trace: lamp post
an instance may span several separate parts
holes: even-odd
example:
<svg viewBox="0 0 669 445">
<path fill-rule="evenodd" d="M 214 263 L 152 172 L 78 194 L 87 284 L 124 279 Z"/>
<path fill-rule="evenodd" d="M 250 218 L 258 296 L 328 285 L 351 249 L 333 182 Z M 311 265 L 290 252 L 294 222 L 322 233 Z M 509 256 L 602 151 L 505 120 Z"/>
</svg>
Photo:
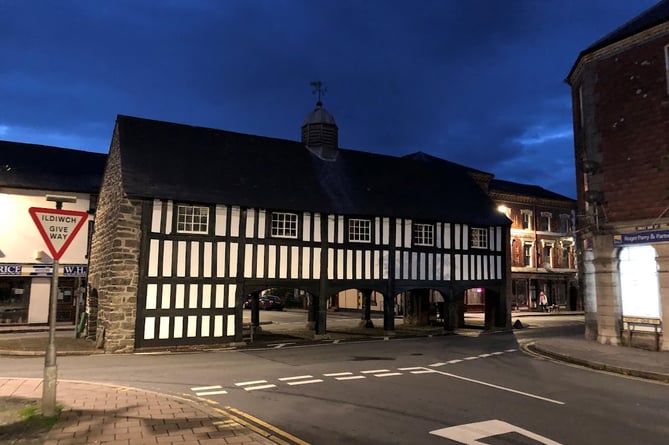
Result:
<svg viewBox="0 0 669 445">
<path fill-rule="evenodd" d="M 58 282 L 59 262 L 57 258 L 54 258 L 53 265 L 49 313 L 49 334 L 45 357 L 42 404 L 42 416 L 54 416 L 56 413 L 56 394 L 57 378 L 56 347 L 55 342 Z M 68 196 L 46 195 L 46 201 L 56 202 L 56 209 L 61 211 L 63 202 L 76 203 L 76 197 L 72 196 Z"/>
</svg>

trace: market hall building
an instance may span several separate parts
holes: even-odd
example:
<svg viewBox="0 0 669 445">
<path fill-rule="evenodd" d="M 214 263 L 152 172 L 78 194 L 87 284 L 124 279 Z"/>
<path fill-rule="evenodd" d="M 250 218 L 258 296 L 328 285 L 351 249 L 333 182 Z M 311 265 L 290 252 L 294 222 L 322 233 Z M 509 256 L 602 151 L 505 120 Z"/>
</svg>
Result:
<svg viewBox="0 0 669 445">
<path fill-rule="evenodd" d="M 319 103 L 304 121 L 300 142 L 118 115 L 99 196 L 90 259 L 88 307 L 90 312 L 88 331 L 109 352 L 124 352 L 138 349 L 221 344 L 242 341 L 242 296 L 273 287 L 296 288 L 312 295 L 307 321 L 316 336 L 326 335 L 327 301 L 333 295 L 345 289 L 360 289 L 367 295 L 374 291 L 384 295 L 384 330 L 391 336 L 394 330 L 394 298 L 401 293 L 411 293 L 419 306 L 433 289 L 443 295 L 447 328 L 456 326 L 466 288 L 486 288 L 486 323 L 489 328 L 511 326 L 507 299 L 509 220 L 495 209 L 495 205 L 463 166 L 420 154 L 402 158 L 339 148 L 336 120 Z"/>
</svg>

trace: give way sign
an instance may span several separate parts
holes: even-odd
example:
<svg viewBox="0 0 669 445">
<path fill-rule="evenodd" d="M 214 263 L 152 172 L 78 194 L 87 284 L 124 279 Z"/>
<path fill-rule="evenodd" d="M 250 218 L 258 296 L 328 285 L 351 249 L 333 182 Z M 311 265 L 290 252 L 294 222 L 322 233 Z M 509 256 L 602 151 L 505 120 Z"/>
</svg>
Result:
<svg viewBox="0 0 669 445">
<path fill-rule="evenodd" d="M 29 212 L 48 248 L 55 261 L 59 260 L 73 240 L 77 233 L 87 220 L 89 215 L 86 212 L 57 209 L 30 207 Z"/>
</svg>

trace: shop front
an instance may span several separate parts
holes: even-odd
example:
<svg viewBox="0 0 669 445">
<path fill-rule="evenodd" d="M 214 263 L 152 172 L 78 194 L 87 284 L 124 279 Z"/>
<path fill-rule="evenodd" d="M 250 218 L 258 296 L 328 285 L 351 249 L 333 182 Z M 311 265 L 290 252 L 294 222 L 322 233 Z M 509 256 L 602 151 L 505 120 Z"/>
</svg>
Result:
<svg viewBox="0 0 669 445">
<path fill-rule="evenodd" d="M 0 325 L 43 324 L 48 323 L 49 302 L 53 270 L 52 265 L 34 264 L 0 264 Z M 85 283 L 87 271 L 87 265 L 73 264 L 75 265 L 59 265 L 56 321 L 75 323 L 77 314 L 83 312 L 81 305 L 84 300 Z M 80 305 L 77 309 L 77 301 Z"/>
</svg>

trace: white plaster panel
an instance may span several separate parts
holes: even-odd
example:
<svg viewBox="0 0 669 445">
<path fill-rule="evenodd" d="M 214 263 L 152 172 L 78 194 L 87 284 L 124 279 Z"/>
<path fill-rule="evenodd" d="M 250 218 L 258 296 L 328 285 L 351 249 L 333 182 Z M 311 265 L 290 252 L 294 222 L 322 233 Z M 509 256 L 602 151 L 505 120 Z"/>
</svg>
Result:
<svg viewBox="0 0 669 445">
<path fill-rule="evenodd" d="M 315 213 L 314 216 L 313 223 L 314 221 L 314 242 L 321 242 L 321 216 L 319 213 Z"/>
<path fill-rule="evenodd" d="M 461 225 L 459 224 L 454 224 L 454 247 L 457 251 L 457 249 L 461 249 Z"/>
<path fill-rule="evenodd" d="M 287 278 L 288 270 L 288 246 L 279 246 L 279 278 Z"/>
<path fill-rule="evenodd" d="M 490 279 L 498 279 L 498 277 L 496 277 L 495 264 L 495 257 L 491 255 L 491 256 L 487 257 L 489 258 L 489 265 Z"/>
<path fill-rule="evenodd" d="M 186 273 L 186 248 L 187 244 L 186 241 L 177 241 L 177 259 L 176 276 L 181 277 L 185 277 Z"/>
<path fill-rule="evenodd" d="M 327 273 L 328 279 L 334 279 L 335 269 L 336 266 L 334 261 L 335 261 L 334 249 L 330 248 L 328 250 L 328 270 L 327 268 L 328 274 Z"/>
<path fill-rule="evenodd" d="M 370 251 L 366 251 L 364 252 L 365 256 L 365 269 L 364 278 L 367 279 L 371 279 L 372 277 L 372 252 Z"/>
<path fill-rule="evenodd" d="M 146 340 L 154 339 L 155 335 L 155 317 L 146 317 L 145 319 L 144 334 L 143 338 Z"/>
<path fill-rule="evenodd" d="M 381 245 L 381 218 L 377 217 L 374 219 L 374 223 L 375 229 L 373 243 L 377 245 Z"/>
<path fill-rule="evenodd" d="M 177 309 L 181 309 L 185 307 L 185 285 L 183 284 L 177 284 L 175 287 L 175 308 Z"/>
<path fill-rule="evenodd" d="M 188 319 L 187 328 L 187 334 L 186 332 L 187 337 L 195 337 L 197 333 L 197 316 L 188 316 L 187 319 Z"/>
<path fill-rule="evenodd" d="M 257 245 L 257 250 L 256 273 L 258 278 L 265 278 L 265 245 Z"/>
<path fill-rule="evenodd" d="M 504 277 L 504 275 L 502 271 L 502 258 L 503 257 L 499 256 L 497 258 L 497 275 L 498 279 L 503 279 Z"/>
<path fill-rule="evenodd" d="M 276 268 L 277 264 L 276 257 L 277 253 L 276 252 L 276 246 L 271 244 L 268 248 L 268 270 L 267 272 L 268 278 L 276 278 Z"/>
<path fill-rule="evenodd" d="M 245 234 L 248 239 L 254 238 L 254 235 L 256 215 L 255 209 L 247 209 L 246 220 Z"/>
<path fill-rule="evenodd" d="M 238 250 L 238 243 L 229 243 L 229 277 L 233 277 L 233 278 L 237 276 L 237 272 Z"/>
<path fill-rule="evenodd" d="M 302 247 L 302 279 L 311 279 L 310 273 L 310 269 L 311 259 L 310 257 L 311 249 L 307 247 Z"/>
<path fill-rule="evenodd" d="M 151 239 L 149 243 L 149 249 L 148 272 L 148 277 L 158 277 L 158 262 L 159 240 Z"/>
<path fill-rule="evenodd" d="M 462 239 L 463 237 L 462 245 L 462 249 L 464 250 L 468 250 L 469 248 L 469 242 L 468 237 L 469 239 L 469 234 L 468 225 L 462 225 Z"/>
<path fill-rule="evenodd" d="M 176 316 L 177 317 L 174 317 L 173 338 L 182 338 L 184 333 L 183 330 L 183 316 Z"/>
<path fill-rule="evenodd" d="M 171 273 L 172 267 L 172 251 L 173 241 L 165 240 L 163 247 L 163 262 L 162 260 L 163 268 L 162 275 L 166 277 L 171 276 L 172 272 Z"/>
<path fill-rule="evenodd" d="M 390 218 L 383 218 L 383 220 L 382 243 L 384 245 L 388 245 L 390 241 L 389 239 L 390 235 Z"/>
<path fill-rule="evenodd" d="M 299 253 L 300 249 L 296 246 L 291 246 L 291 255 L 290 278 L 295 279 L 299 278 Z"/>
<path fill-rule="evenodd" d="M 169 284 L 163 284 L 162 287 L 161 305 L 161 309 L 170 309 L 171 297 L 171 285 Z"/>
<path fill-rule="evenodd" d="M 245 245 L 244 264 L 244 278 L 251 278 L 253 275 L 253 270 L 254 266 L 253 259 L 253 245 L 249 244 Z"/>
<path fill-rule="evenodd" d="M 169 321 L 169 317 L 167 316 L 161 316 L 159 320 L 159 339 L 165 339 L 170 338 L 169 331 L 170 324 Z"/>
<path fill-rule="evenodd" d="M 443 261 L 443 274 L 442 279 L 446 281 L 450 281 L 451 279 L 451 255 L 449 254 L 444 254 Z"/>
<path fill-rule="evenodd" d="M 146 309 L 157 309 L 157 284 L 148 284 L 146 292 Z"/>
<path fill-rule="evenodd" d="M 489 262 L 488 260 L 488 256 L 482 256 L 483 268 L 483 279 L 487 279 L 486 280 L 490 279 L 488 267 Z"/>
<path fill-rule="evenodd" d="M 216 270 L 216 277 L 227 277 L 226 270 L 226 264 L 225 260 L 226 248 L 226 243 L 222 242 L 217 242 L 217 252 L 216 256 L 217 258 L 216 265 L 217 263 Z"/>
<path fill-rule="evenodd" d="M 445 223 L 444 226 L 444 248 L 446 249 L 450 249 L 451 247 L 451 224 L 449 223 Z"/>
<path fill-rule="evenodd" d="M 199 269 L 199 265 L 200 265 L 199 261 L 200 255 L 199 256 L 200 243 L 196 241 L 191 241 L 190 244 L 191 253 L 190 260 L 190 277 L 200 277 Z"/>
<path fill-rule="evenodd" d="M 311 215 L 308 211 L 303 214 L 303 240 L 309 242 L 311 239 Z"/>
<path fill-rule="evenodd" d="M 389 255 L 389 251 L 385 250 L 382 253 L 382 279 L 388 279 L 389 277 L 390 268 L 391 266 L 389 262 L 390 257 Z M 398 262 L 396 262 L 396 266 L 400 266 Z"/>
<path fill-rule="evenodd" d="M 202 308 L 210 308 L 211 306 L 211 284 L 203 284 L 202 289 Z"/>
<path fill-rule="evenodd" d="M 483 276 L 482 263 L 482 259 L 481 255 L 476 255 L 476 275 L 479 280 L 484 278 Z"/>
<path fill-rule="evenodd" d="M 344 250 L 342 249 L 338 249 L 337 252 L 337 260 L 336 258 L 337 266 L 337 279 L 343 279 L 345 275 L 344 265 Z"/>
<path fill-rule="evenodd" d="M 173 208 L 173 204 L 172 200 L 167 202 L 166 213 L 166 217 L 165 215 L 166 221 L 166 226 L 165 233 L 168 234 L 172 234 L 172 230 Z"/>
<path fill-rule="evenodd" d="M 412 220 L 408 219 L 405 221 L 404 230 L 404 247 L 409 248 L 411 248 L 412 244 Z"/>
<path fill-rule="evenodd" d="M 232 284 L 228 286 L 228 308 L 234 308 L 236 304 L 235 299 L 236 301 L 236 292 L 237 286 L 236 284 Z"/>
<path fill-rule="evenodd" d="M 379 279 L 381 276 L 381 266 L 382 268 L 380 251 L 375 250 L 374 252 L 373 250 L 373 279 Z"/>
<path fill-rule="evenodd" d="M 409 279 L 410 277 L 410 271 L 409 267 L 410 267 L 409 253 L 408 251 L 404 251 L 403 253 L 402 251 L 403 261 L 403 268 L 404 270 L 402 278 L 405 279 Z"/>
<path fill-rule="evenodd" d="M 213 336 L 216 337 L 222 337 L 223 335 L 223 316 L 221 315 L 217 315 L 215 316 L 214 317 L 214 331 Z"/>
<path fill-rule="evenodd" d="M 225 296 L 225 285 L 221 284 L 216 284 L 215 287 L 215 308 L 224 308 Z"/>
<path fill-rule="evenodd" d="M 496 230 L 497 235 L 496 238 L 496 251 L 501 252 L 502 250 L 502 227 L 497 227 Z"/>
<path fill-rule="evenodd" d="M 418 273 L 419 266 L 420 264 L 419 260 L 419 256 L 417 252 L 412 252 L 411 259 L 411 279 L 415 280 L 419 278 Z"/>
<path fill-rule="evenodd" d="M 332 244 L 335 240 L 335 215 L 328 215 L 327 218 L 327 230 L 328 242 Z"/>
<path fill-rule="evenodd" d="M 239 237 L 240 220 L 240 215 L 241 211 L 239 206 L 234 206 L 231 208 L 230 219 L 230 235 L 234 237 Z"/>
<path fill-rule="evenodd" d="M 228 315 L 227 318 L 227 335 L 231 337 L 234 336 L 235 332 L 235 316 L 233 315 Z"/>
<path fill-rule="evenodd" d="M 347 249 L 346 254 L 346 279 L 353 279 L 353 251 Z"/>
<path fill-rule="evenodd" d="M 258 214 L 258 229 L 257 238 L 261 239 L 265 239 L 266 217 L 266 211 L 264 210 L 260 210 Z"/>
<path fill-rule="evenodd" d="M 210 317 L 209 315 L 205 315 L 201 317 L 201 334 L 200 332 L 201 337 L 209 337 L 210 335 Z"/>
<path fill-rule="evenodd" d="M 427 255 L 427 269 L 428 273 L 427 275 L 427 279 L 431 281 L 434 280 L 434 254 L 431 253 Z"/>
<path fill-rule="evenodd" d="M 458 281 L 462 280 L 461 265 L 461 256 L 456 254 L 455 256 L 454 254 L 454 262 L 455 260 L 454 267 L 454 279 Z"/>
<path fill-rule="evenodd" d="M 470 279 L 470 259 L 468 255 L 462 255 L 462 280 L 466 280 Z"/>
<path fill-rule="evenodd" d="M 443 269 L 442 268 L 442 255 L 438 253 L 435 257 L 435 280 L 440 281 L 441 281 L 443 276 L 442 273 Z"/>
<path fill-rule="evenodd" d="M 152 209 L 151 228 L 151 232 L 156 233 L 160 233 L 161 220 L 162 202 L 158 199 L 154 199 Z"/>
<path fill-rule="evenodd" d="M 442 245 L 442 238 L 443 234 L 442 223 L 437 221 L 436 226 L 436 247 L 441 249 Z"/>
<path fill-rule="evenodd" d="M 402 239 L 403 237 L 402 220 L 398 218 L 395 221 L 395 239 L 395 244 L 397 248 L 399 248 L 403 246 Z"/>
<path fill-rule="evenodd" d="M 217 205 L 215 210 L 216 214 L 216 218 L 215 233 L 216 236 L 225 236 L 227 233 L 227 206 Z"/>
<path fill-rule="evenodd" d="M 206 242 L 202 244 L 204 249 L 203 258 L 203 277 L 212 277 L 212 242 Z"/>
<path fill-rule="evenodd" d="M 321 273 L 321 253 L 322 249 L 320 248 L 314 248 L 313 253 L 314 253 L 313 260 L 313 274 L 312 279 L 320 279 Z"/>
<path fill-rule="evenodd" d="M 363 278 L 363 251 L 356 250 L 355 253 L 356 260 L 355 261 L 355 272 L 354 277 L 355 279 L 359 279 Z"/>
<path fill-rule="evenodd" d="M 338 223 L 337 238 L 337 242 L 341 244 L 342 243 L 344 242 L 344 232 L 345 234 L 344 225 L 344 217 L 345 216 L 342 215 L 338 216 Z"/>
<path fill-rule="evenodd" d="M 192 309 L 197 308 L 198 308 L 198 285 L 193 283 L 189 285 L 189 305 L 188 307 Z"/>
</svg>

